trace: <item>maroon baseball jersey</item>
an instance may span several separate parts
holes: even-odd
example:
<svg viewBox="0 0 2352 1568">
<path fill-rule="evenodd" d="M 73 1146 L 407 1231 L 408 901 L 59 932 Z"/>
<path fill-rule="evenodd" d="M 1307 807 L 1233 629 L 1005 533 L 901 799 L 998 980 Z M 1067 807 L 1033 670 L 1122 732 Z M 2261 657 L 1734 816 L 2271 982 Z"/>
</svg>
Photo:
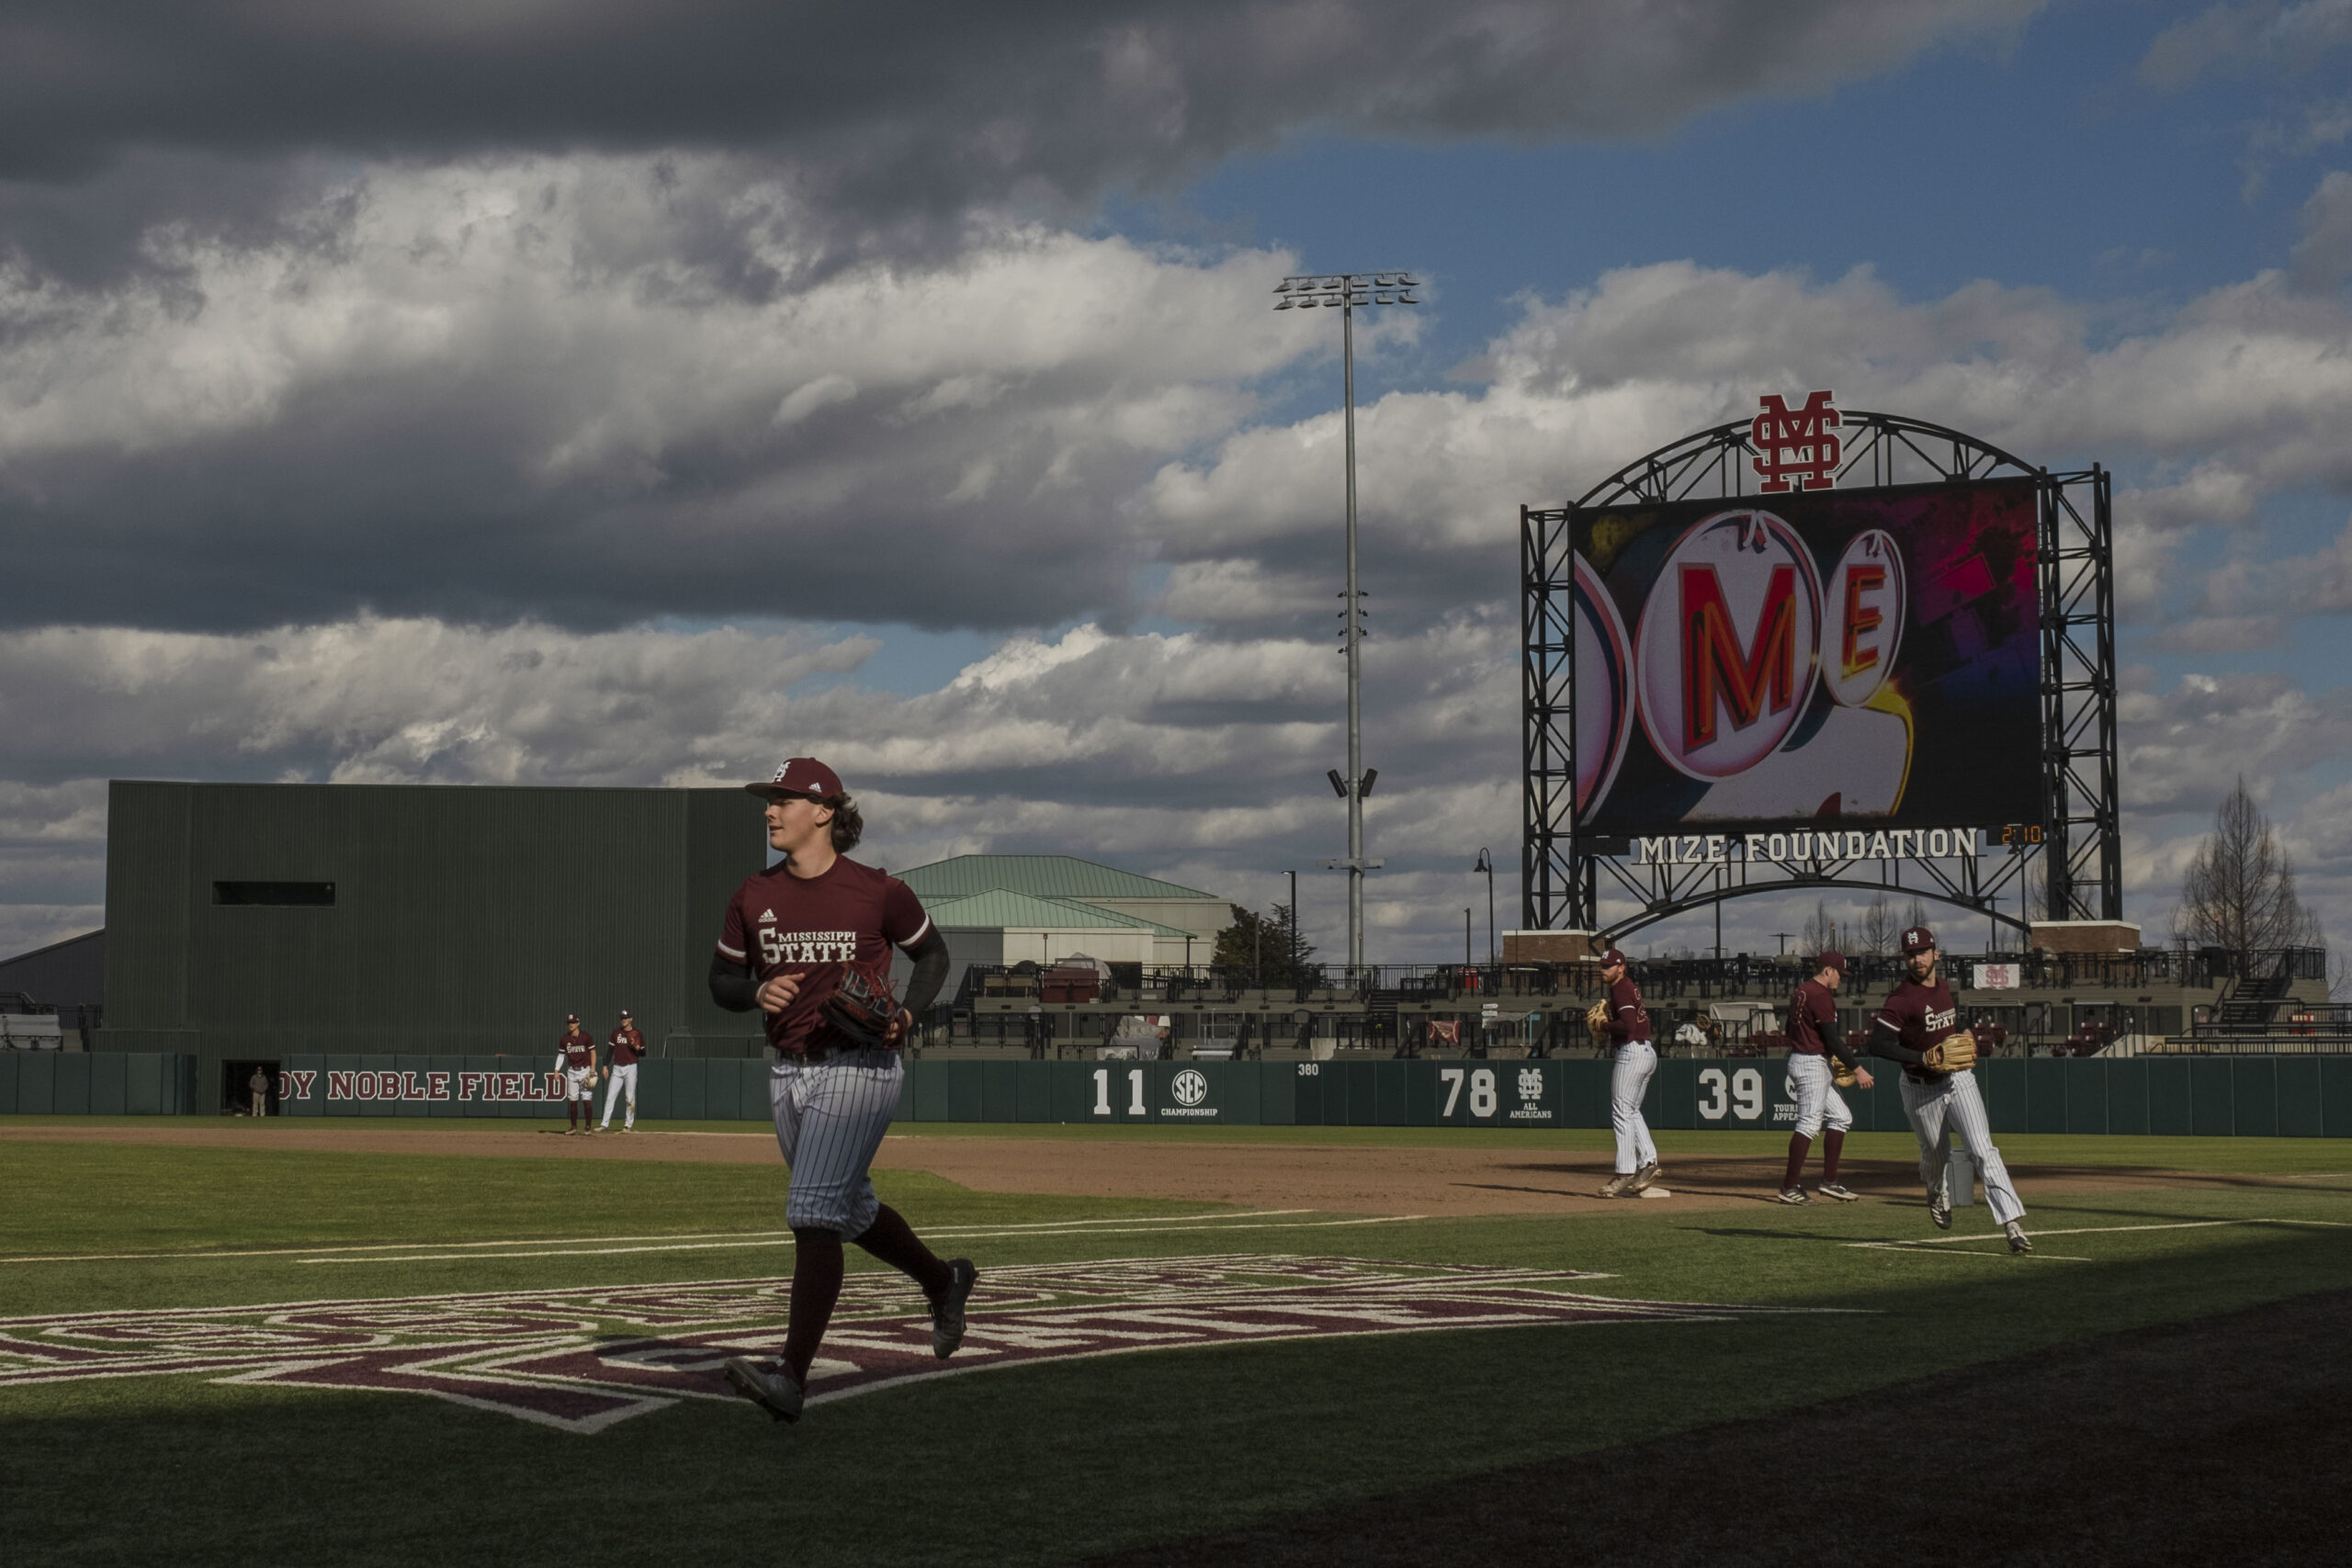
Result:
<svg viewBox="0 0 2352 1568">
<path fill-rule="evenodd" d="M 1924 986 L 1909 978 L 1903 980 L 1873 1016 L 1895 1030 L 1905 1048 L 1922 1053 L 1956 1032 L 1959 1026 L 1957 1005 L 1951 989 L 1939 972 L 1932 984 Z M 1917 1067 L 1905 1065 L 1905 1075 L 1917 1078 L 1925 1077 Z"/>
<path fill-rule="evenodd" d="M 584 1032 L 576 1034 L 568 1032 L 558 1041 L 566 1069 L 583 1069 L 594 1066 L 594 1043 Z"/>
<path fill-rule="evenodd" d="M 1808 1055 L 1830 1055 L 1829 1043 L 1837 1023 L 1834 994 L 1816 980 L 1808 979 L 1801 983 L 1790 1000 L 1787 1033 L 1792 1053 Z"/>
<path fill-rule="evenodd" d="M 892 946 L 912 947 L 931 928 L 917 896 L 899 879 L 841 856 L 822 874 L 806 879 L 792 875 L 786 861 L 746 879 L 729 903 L 717 951 L 728 960 L 749 963 L 759 983 L 781 975 L 798 975 L 802 987 L 784 1013 L 764 1015 L 767 1042 L 782 1054 L 805 1055 L 811 1043 L 847 1044 L 820 1017 L 820 1010 L 854 966 L 888 991 Z"/>
<path fill-rule="evenodd" d="M 1620 1042 L 1648 1042 L 1651 1038 L 1650 1019 L 1637 987 L 1629 973 L 1618 980 L 1610 989 L 1611 1014 L 1609 1027 L 1611 1037 Z"/>
<path fill-rule="evenodd" d="M 632 1026 L 619 1026 L 612 1032 L 607 1042 L 614 1065 L 619 1066 L 634 1065 L 643 1055 L 643 1042 L 641 1034 Z"/>
</svg>

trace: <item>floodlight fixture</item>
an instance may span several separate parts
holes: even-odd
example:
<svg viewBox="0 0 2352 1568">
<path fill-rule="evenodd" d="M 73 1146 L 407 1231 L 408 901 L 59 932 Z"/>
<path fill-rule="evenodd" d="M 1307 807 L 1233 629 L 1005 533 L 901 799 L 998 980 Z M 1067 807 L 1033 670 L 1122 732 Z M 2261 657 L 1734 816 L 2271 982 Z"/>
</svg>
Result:
<svg viewBox="0 0 2352 1568">
<path fill-rule="evenodd" d="M 1344 780 L 1333 769 L 1331 781 L 1347 800 L 1349 814 L 1348 964 L 1354 969 L 1363 964 L 1363 876 L 1365 871 L 1380 864 L 1364 859 L 1363 803 L 1377 774 L 1362 767 L 1361 646 L 1364 632 L 1359 570 L 1352 357 L 1352 318 L 1356 309 L 1418 305 L 1419 281 L 1409 272 L 1392 270 L 1371 273 L 1288 276 L 1275 288 L 1275 310 L 1336 307 L 1342 311 L 1346 553 L 1340 649 L 1347 660 L 1348 763 Z"/>
</svg>

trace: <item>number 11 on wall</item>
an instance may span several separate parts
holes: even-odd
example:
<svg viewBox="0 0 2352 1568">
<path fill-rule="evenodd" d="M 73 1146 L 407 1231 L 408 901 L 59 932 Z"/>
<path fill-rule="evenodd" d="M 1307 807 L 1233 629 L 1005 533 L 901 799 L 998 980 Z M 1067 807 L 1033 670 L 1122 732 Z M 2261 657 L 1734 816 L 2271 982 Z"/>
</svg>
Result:
<svg viewBox="0 0 2352 1568">
<path fill-rule="evenodd" d="M 1145 1070 L 1139 1066 L 1127 1069 L 1126 1073 L 1130 1092 L 1130 1102 L 1125 1114 L 1137 1117 L 1148 1115 L 1145 1089 Z M 1113 1115 L 1110 1095 L 1111 1068 L 1098 1067 L 1092 1073 L 1096 1092 L 1093 1114 L 1105 1117 Z"/>
</svg>

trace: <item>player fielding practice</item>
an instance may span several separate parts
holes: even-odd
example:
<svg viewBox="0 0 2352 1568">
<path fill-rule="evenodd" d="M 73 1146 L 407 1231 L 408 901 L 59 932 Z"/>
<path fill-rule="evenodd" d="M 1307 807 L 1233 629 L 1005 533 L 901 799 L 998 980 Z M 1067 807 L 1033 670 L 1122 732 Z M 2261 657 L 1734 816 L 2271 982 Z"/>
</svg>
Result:
<svg viewBox="0 0 2352 1568">
<path fill-rule="evenodd" d="M 1809 1201 L 1801 1185 L 1802 1168 L 1815 1136 L 1822 1137 L 1825 1166 L 1819 1193 L 1835 1201 L 1852 1201 L 1858 1197 L 1838 1180 L 1843 1143 L 1853 1123 L 1852 1112 L 1838 1089 L 1848 1084 L 1868 1089 L 1875 1081 L 1854 1059 L 1849 1046 L 1837 1037 L 1835 995 L 1844 976 L 1845 957 L 1833 950 L 1820 953 L 1813 977 L 1801 983 L 1790 1002 L 1788 1030 L 1791 1052 L 1786 1070 L 1796 1099 L 1796 1126 L 1791 1137 L 1786 1171 L 1777 1198 L 1784 1204 L 1802 1204 Z"/>
<path fill-rule="evenodd" d="M 1659 1173 L 1657 1150 L 1640 1108 L 1657 1062 L 1649 1016 L 1637 986 L 1629 976 L 1626 955 L 1612 946 L 1602 954 L 1601 976 L 1607 988 L 1607 1010 L 1600 1021 L 1601 1034 L 1613 1044 L 1611 1083 L 1612 1125 L 1616 1143 L 1615 1171 L 1600 1190 L 1603 1198 L 1637 1195 L 1655 1182 Z"/>
<path fill-rule="evenodd" d="M 873 1190 L 870 1167 L 898 1106 L 905 1073 L 898 1048 L 905 1031 L 936 996 L 948 968 L 948 949 L 907 885 L 844 857 L 862 837 L 863 819 L 833 771 L 813 759 L 795 758 L 777 770 L 772 782 L 745 787 L 765 798 L 769 844 L 785 858 L 744 881 L 728 906 L 708 979 L 713 999 L 731 1011 L 763 1010 L 773 1062 L 770 1096 L 776 1136 L 789 1171 L 786 1215 L 797 1247 L 782 1365 L 771 1369 L 741 1356 L 724 1362 L 729 1383 L 779 1421 L 797 1420 L 813 1362 L 842 1288 L 844 1237 L 916 1280 L 931 1307 L 933 1354 L 944 1360 L 959 1347 L 976 1270 L 967 1259 L 941 1260 Z M 915 965 L 902 1006 L 889 999 L 888 978 L 893 946 L 907 951 Z"/>
<path fill-rule="evenodd" d="M 2012 1252 L 2030 1253 L 2032 1245 L 2022 1225 L 2024 1209 L 1991 1135 L 1989 1119 L 1973 1071 L 1973 1036 L 1958 1026 L 1958 1007 L 1948 983 L 1939 973 L 1935 936 L 1927 927 L 1911 927 L 1903 933 L 1902 949 L 1908 973 L 1872 1019 L 1871 1052 L 1904 1064 L 1901 1100 L 1920 1148 L 1920 1173 L 1927 1189 L 1931 1218 L 1939 1229 L 1950 1227 L 1951 1208 L 1947 1130 L 1957 1133 L 1979 1171 L 1994 1219 L 2003 1226 Z"/>
<path fill-rule="evenodd" d="M 637 1107 L 638 1064 L 644 1055 L 644 1039 L 634 1023 L 629 1010 L 621 1009 L 618 1022 L 606 1042 L 611 1056 L 600 1130 L 609 1130 L 616 1100 L 625 1101 L 623 1133 L 634 1132 Z"/>
<path fill-rule="evenodd" d="M 563 1078 L 567 1116 L 567 1134 L 588 1134 L 594 1131 L 594 1097 L 597 1070 L 594 1041 L 585 1031 L 577 1014 L 567 1015 L 565 1032 L 558 1042 L 556 1067 Z"/>
</svg>

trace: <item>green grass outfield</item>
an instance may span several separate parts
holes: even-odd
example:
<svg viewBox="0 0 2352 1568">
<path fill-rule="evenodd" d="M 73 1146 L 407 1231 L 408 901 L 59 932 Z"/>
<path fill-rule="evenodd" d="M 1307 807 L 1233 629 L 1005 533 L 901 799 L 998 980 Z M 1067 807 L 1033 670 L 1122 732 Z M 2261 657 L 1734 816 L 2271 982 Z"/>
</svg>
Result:
<svg viewBox="0 0 2352 1568">
<path fill-rule="evenodd" d="M 2002 1145 L 2013 1166 L 2068 1168 L 2086 1190 L 2027 1197 L 2041 1250 L 2020 1259 L 1983 1242 L 1894 1249 L 1848 1245 L 1933 1237 L 1917 1200 L 1786 1209 L 1765 1203 L 1370 1224 L 1316 1214 L 1255 1219 L 1245 1235 L 1204 1204 L 980 1194 L 919 1172 L 878 1172 L 884 1196 L 984 1266 L 1250 1250 L 1596 1271 L 1592 1292 L 1655 1300 L 1844 1309 L 1862 1315 L 1453 1331 L 1130 1354 L 987 1371 L 826 1404 L 784 1429 L 741 1407 L 688 1401 L 584 1437 L 417 1395 L 219 1385 L 202 1377 L 141 1376 L 0 1388 L 9 1562 L 723 1562 L 881 1564 L 1069 1560 L 1440 1482 L 1473 1488 L 1503 1466 L 1573 1456 L 2160 1321 L 2193 1318 L 2352 1282 L 2352 1144 L 2302 1140 L 2009 1137 Z M 765 1166 L 0 1141 L 0 1316 L 786 1275 L 779 1171 Z M 1597 1151 L 1605 1134 L 1395 1129 L 961 1127 L 922 1123 L 906 1134 L 1113 1139 L 1216 1145 L 1231 1142 Z M 1664 1134 L 1664 1151 L 1770 1156 L 1782 1134 Z M 2190 1168 L 2259 1181 L 2098 1189 L 2100 1169 Z M 1849 1141 L 1857 1158 L 1908 1158 L 1906 1136 L 1868 1134 Z M 491 1122 L 432 1122 L 423 1132 L 514 1131 Z M 1990 1233 L 1982 1207 L 1961 1211 L 1960 1230 Z M 760 1135 L 738 1122 L 690 1130 Z"/>
</svg>

